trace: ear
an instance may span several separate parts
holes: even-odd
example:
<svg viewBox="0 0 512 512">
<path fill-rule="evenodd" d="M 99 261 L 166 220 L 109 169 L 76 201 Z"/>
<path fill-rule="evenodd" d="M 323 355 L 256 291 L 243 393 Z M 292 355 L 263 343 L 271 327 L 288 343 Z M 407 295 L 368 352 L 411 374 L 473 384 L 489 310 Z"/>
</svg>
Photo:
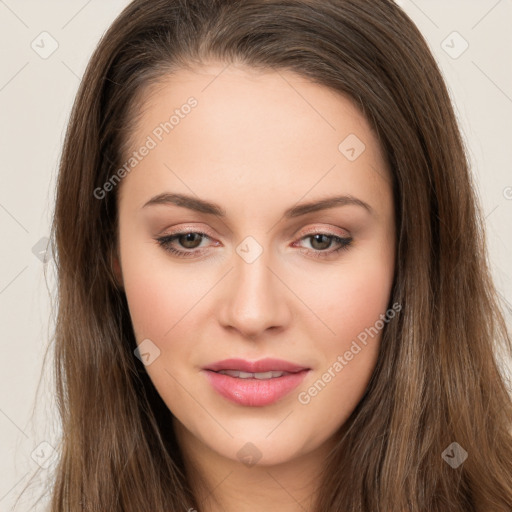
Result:
<svg viewBox="0 0 512 512">
<path fill-rule="evenodd" d="M 114 249 L 111 253 L 111 267 L 114 278 L 117 286 L 124 291 L 124 284 L 121 267 L 119 258 L 116 251 Z"/>
</svg>

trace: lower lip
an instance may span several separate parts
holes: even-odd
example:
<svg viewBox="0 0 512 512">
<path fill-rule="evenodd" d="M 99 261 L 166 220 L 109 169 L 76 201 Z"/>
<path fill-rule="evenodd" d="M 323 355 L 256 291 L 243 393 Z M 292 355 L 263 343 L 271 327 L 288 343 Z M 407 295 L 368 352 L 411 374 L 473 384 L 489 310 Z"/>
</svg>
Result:
<svg viewBox="0 0 512 512">
<path fill-rule="evenodd" d="M 233 377 L 215 372 L 210 370 L 204 370 L 205 374 L 213 388 L 221 395 L 231 401 L 244 406 L 265 406 L 276 402 L 294 389 L 302 382 L 309 370 L 304 370 L 279 377 L 270 379 L 261 380 L 254 378 L 244 379 Z"/>
</svg>

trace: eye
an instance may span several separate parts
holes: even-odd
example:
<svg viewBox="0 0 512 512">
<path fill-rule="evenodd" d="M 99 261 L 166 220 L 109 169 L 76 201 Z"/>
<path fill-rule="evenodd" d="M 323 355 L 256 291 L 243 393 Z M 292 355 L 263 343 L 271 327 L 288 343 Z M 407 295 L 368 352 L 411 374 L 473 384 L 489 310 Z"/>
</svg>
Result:
<svg viewBox="0 0 512 512">
<path fill-rule="evenodd" d="M 211 238 L 207 234 L 200 232 L 182 232 L 168 235 L 156 239 L 160 246 L 161 246 L 167 251 L 179 257 L 195 257 L 198 252 L 202 252 L 202 250 L 198 251 L 197 248 L 203 239 L 207 239 Z M 176 248 L 172 245 L 174 241 L 178 241 L 180 245 L 190 251 L 184 251 Z"/>
<path fill-rule="evenodd" d="M 188 258 L 200 256 L 204 251 L 200 247 L 201 242 L 205 239 L 211 239 L 206 233 L 189 231 L 191 232 L 180 232 L 156 238 L 157 243 L 165 250 L 178 257 Z M 312 249 L 301 247 L 301 251 L 314 257 L 326 258 L 342 250 L 347 250 L 352 242 L 352 237 L 342 237 L 329 233 L 318 232 L 305 235 L 300 240 L 311 240 Z M 182 250 L 172 245 L 177 241 L 179 246 L 186 250 Z M 336 248 L 329 248 L 334 244 Z"/>
<path fill-rule="evenodd" d="M 335 234 L 318 232 L 319 233 L 311 233 L 301 238 L 301 240 L 305 240 L 309 239 L 313 249 L 306 248 L 302 250 L 315 257 L 325 258 L 337 253 L 342 250 L 347 250 L 353 240 L 352 237 L 341 237 Z M 333 243 L 338 247 L 329 249 Z"/>
</svg>

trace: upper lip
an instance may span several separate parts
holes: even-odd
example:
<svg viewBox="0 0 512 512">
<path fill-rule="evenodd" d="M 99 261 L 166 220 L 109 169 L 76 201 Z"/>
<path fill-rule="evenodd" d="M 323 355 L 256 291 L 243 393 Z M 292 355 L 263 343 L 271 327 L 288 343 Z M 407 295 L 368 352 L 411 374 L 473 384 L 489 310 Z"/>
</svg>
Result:
<svg viewBox="0 0 512 512">
<path fill-rule="evenodd" d="M 283 371 L 291 373 L 295 373 L 310 368 L 284 360 L 272 358 L 266 358 L 255 361 L 249 361 L 235 358 L 231 358 L 215 362 L 207 365 L 203 369 L 212 371 L 229 370 L 237 370 L 252 373 L 256 373 L 272 371 Z"/>
</svg>

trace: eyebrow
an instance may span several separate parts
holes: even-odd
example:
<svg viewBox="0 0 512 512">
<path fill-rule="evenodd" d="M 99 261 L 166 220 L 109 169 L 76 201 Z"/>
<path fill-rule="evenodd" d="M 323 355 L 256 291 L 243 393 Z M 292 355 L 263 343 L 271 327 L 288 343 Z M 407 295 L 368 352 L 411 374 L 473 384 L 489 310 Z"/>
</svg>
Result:
<svg viewBox="0 0 512 512">
<path fill-rule="evenodd" d="M 196 197 L 175 193 L 162 193 L 152 198 L 145 203 L 142 208 L 145 208 L 152 205 L 171 205 L 171 204 L 202 213 L 214 215 L 222 218 L 226 217 L 226 210 L 219 205 Z M 333 196 L 310 202 L 296 205 L 286 210 L 283 215 L 286 218 L 294 218 L 314 212 L 341 206 L 352 205 L 358 206 L 363 208 L 373 215 L 374 209 L 367 203 L 350 195 L 342 195 L 340 196 Z"/>
</svg>

